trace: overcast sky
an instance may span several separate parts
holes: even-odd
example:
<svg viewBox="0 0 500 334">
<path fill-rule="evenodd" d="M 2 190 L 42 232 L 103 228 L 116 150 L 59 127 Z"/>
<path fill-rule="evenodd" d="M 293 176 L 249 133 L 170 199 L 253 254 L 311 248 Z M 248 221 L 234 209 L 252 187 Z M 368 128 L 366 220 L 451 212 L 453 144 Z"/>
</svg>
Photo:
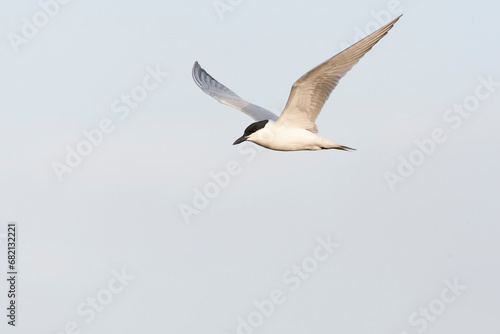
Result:
<svg viewBox="0 0 500 334">
<path fill-rule="evenodd" d="M 285 0 L 87 1 L 48 0 L 15 2 L 0 0 L 0 114 L 0 266 L 7 277 L 7 222 L 17 222 L 17 333 L 203 333 L 208 334 L 391 333 L 498 333 L 499 304 L 500 140 L 499 1 L 489 0 L 470 2 L 414 0 L 306 1 Z M 402 13 L 395 27 L 340 81 L 317 120 L 320 135 L 357 151 L 279 152 L 262 149 L 250 143 L 231 146 L 253 120 L 205 95 L 192 80 L 191 69 L 195 61 L 243 98 L 279 114 L 286 103 L 292 83 L 307 71 Z M 1 330 L 14 333 L 7 321 L 7 280 L 0 280 Z"/>
</svg>

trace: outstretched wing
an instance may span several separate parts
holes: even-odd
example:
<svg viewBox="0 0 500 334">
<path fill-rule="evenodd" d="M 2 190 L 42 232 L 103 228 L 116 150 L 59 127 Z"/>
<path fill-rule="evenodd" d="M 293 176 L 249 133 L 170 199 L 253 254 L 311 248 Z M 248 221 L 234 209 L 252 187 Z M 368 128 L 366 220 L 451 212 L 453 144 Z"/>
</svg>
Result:
<svg viewBox="0 0 500 334">
<path fill-rule="evenodd" d="M 343 51 L 319 65 L 304 75 L 294 83 L 288 100 L 284 110 L 278 120 L 281 123 L 285 123 L 290 126 L 294 126 L 317 132 L 315 121 L 327 99 L 342 77 L 392 28 L 395 23 L 399 20 L 400 16 L 358 42 Z"/>
<path fill-rule="evenodd" d="M 277 120 L 278 118 L 275 114 L 268 110 L 248 102 L 220 83 L 211 76 L 200 66 L 198 62 L 195 62 L 192 71 L 192 75 L 195 82 L 204 92 L 222 103 L 235 108 L 243 112 L 254 119 L 255 121 L 270 120 Z"/>
</svg>

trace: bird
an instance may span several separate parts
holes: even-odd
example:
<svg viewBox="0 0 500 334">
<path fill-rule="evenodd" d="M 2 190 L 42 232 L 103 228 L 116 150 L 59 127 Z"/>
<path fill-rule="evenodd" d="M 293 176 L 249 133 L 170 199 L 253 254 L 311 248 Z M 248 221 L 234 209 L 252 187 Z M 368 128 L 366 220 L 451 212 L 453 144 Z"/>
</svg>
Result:
<svg viewBox="0 0 500 334">
<path fill-rule="evenodd" d="M 244 130 L 244 134 L 235 141 L 233 145 L 248 141 L 272 150 L 283 151 L 322 150 L 333 149 L 351 151 L 356 149 L 342 145 L 317 135 L 318 131 L 315 121 L 328 98 L 341 79 L 381 38 L 385 36 L 402 15 L 396 18 L 356 43 L 320 64 L 299 78 L 293 85 L 287 102 L 280 116 L 266 109 L 246 101 L 215 79 L 202 68 L 197 61 L 193 64 L 192 75 L 195 83 L 207 94 L 222 103 L 237 109 L 251 117 L 255 122 L 251 124 Z"/>
</svg>

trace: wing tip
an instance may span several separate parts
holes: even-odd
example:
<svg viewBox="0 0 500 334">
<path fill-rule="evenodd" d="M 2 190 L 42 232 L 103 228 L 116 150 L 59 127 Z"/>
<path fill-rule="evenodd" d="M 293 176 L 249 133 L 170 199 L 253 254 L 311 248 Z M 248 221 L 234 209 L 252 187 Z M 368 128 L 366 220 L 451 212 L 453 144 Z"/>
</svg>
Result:
<svg viewBox="0 0 500 334">
<path fill-rule="evenodd" d="M 192 75 L 193 79 L 197 85 L 201 88 L 203 87 L 201 75 L 204 71 L 199 64 L 198 61 L 195 61 L 192 68 Z"/>
<path fill-rule="evenodd" d="M 388 32 L 394 25 L 403 15 L 402 13 L 401 15 L 400 15 L 391 21 L 389 22 L 384 26 L 379 29 L 388 28 L 387 31 Z"/>
<path fill-rule="evenodd" d="M 393 24 L 397 22 L 403 15 L 402 13 L 401 15 L 400 15 L 393 20 L 392 22 Z"/>
</svg>

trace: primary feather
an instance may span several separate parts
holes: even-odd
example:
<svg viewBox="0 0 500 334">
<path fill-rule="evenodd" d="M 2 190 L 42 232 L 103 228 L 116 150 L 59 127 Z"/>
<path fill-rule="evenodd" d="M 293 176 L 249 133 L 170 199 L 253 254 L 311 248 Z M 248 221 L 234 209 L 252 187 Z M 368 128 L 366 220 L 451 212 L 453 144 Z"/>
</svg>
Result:
<svg viewBox="0 0 500 334">
<path fill-rule="evenodd" d="M 285 123 L 289 126 L 294 126 L 306 129 L 313 132 L 318 132 L 315 121 L 326 101 L 342 77 L 385 35 L 400 18 L 398 17 L 373 33 L 314 68 L 305 74 L 294 83 L 287 103 L 282 113 L 278 119 L 277 123 Z"/>
<path fill-rule="evenodd" d="M 195 62 L 192 72 L 193 78 L 197 85 L 207 94 L 222 103 L 235 108 L 243 112 L 257 121 L 261 121 L 267 119 L 274 120 L 278 119 L 277 115 L 266 109 L 251 103 L 243 99 L 215 79 L 202 68 L 201 67 L 198 62 Z"/>
</svg>

